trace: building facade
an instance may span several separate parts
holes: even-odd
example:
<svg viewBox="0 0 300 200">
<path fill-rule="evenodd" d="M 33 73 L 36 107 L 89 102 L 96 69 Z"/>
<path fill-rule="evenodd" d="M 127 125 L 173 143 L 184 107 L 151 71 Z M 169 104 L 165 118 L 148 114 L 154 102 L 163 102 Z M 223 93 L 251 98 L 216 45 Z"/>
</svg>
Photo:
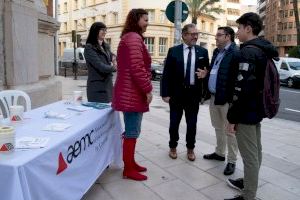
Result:
<svg viewBox="0 0 300 200">
<path fill-rule="evenodd" d="M 293 4 L 293 0 L 266 0 L 266 6 L 265 29 L 265 38 L 271 41 L 278 49 L 280 56 L 286 56 L 289 50 L 293 47 L 297 45 L 297 36 L 295 19 L 294 12 Z M 298 11 L 300 8 L 298 4 Z"/>
<path fill-rule="evenodd" d="M 111 46 L 112 51 L 116 53 L 117 47 L 120 40 L 120 35 L 128 13 L 133 8 L 143 8 L 147 10 L 149 14 L 149 25 L 145 34 L 145 42 L 152 57 L 153 62 L 154 61 L 162 62 L 167 54 L 168 48 L 173 46 L 174 42 L 174 27 L 173 23 L 169 22 L 165 14 L 165 10 L 168 4 L 171 0 L 117 0 L 59 0 L 58 13 L 58 19 L 61 23 L 59 38 L 59 55 L 62 56 L 64 48 L 72 48 L 73 44 L 71 40 L 71 34 L 72 30 L 76 30 L 81 36 L 81 42 L 85 44 L 89 28 L 95 21 L 100 21 L 105 23 L 108 28 L 106 39 Z M 219 6 L 225 10 L 225 13 L 211 17 L 204 15 L 198 18 L 197 27 L 200 32 L 199 37 L 198 44 L 208 49 L 210 56 L 215 48 L 215 34 L 218 27 L 227 25 L 236 27 L 235 21 L 241 13 L 241 5 L 240 0 L 221 0 Z M 191 18 L 189 18 L 182 24 L 191 23 Z"/>
</svg>

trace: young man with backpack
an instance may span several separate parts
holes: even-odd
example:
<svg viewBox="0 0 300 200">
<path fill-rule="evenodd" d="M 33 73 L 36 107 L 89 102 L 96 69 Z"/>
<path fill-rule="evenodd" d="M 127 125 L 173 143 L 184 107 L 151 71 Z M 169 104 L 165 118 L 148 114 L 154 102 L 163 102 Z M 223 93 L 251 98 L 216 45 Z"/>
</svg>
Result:
<svg viewBox="0 0 300 200">
<path fill-rule="evenodd" d="M 227 126 L 229 133 L 236 135 L 237 142 L 244 166 L 244 178 L 235 180 L 228 179 L 227 183 L 233 188 L 241 190 L 243 194 L 227 200 L 254 200 L 256 196 L 259 171 L 262 159 L 261 130 L 261 122 L 264 117 L 272 118 L 276 114 L 279 104 L 279 99 L 278 95 L 279 91 L 278 79 L 278 74 L 274 65 L 271 61 L 272 58 L 278 57 L 278 53 L 275 47 L 267 40 L 258 38 L 258 34 L 262 29 L 262 22 L 259 16 L 255 13 L 246 13 L 237 20 L 238 26 L 237 36 L 241 43 L 240 48 L 239 71 L 236 79 L 234 88 L 233 101 L 228 111 L 227 118 L 229 122 Z"/>
</svg>

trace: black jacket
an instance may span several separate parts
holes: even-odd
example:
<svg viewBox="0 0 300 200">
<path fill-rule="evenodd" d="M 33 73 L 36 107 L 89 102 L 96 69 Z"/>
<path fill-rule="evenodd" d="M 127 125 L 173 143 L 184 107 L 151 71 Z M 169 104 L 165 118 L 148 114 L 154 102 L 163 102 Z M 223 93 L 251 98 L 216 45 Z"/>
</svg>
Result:
<svg viewBox="0 0 300 200">
<path fill-rule="evenodd" d="M 161 81 L 161 97 L 169 97 L 177 99 L 185 98 L 182 96 L 184 88 L 184 59 L 183 44 L 176 46 L 169 49 L 164 68 L 163 75 Z M 205 49 L 195 44 L 195 72 L 199 68 L 203 69 L 209 66 L 208 51 Z M 200 99 L 202 92 L 202 79 L 198 79 L 195 74 L 195 85 L 198 91 L 196 95 L 195 93 L 195 98 L 200 101 Z"/>
<path fill-rule="evenodd" d="M 226 103 L 230 103 L 232 100 L 232 96 L 234 85 L 234 81 L 237 73 L 238 67 L 238 48 L 235 43 L 231 43 L 229 47 L 225 52 L 225 54 L 221 62 L 218 70 L 216 86 L 215 100 L 214 103 L 216 105 L 223 105 Z M 219 52 L 220 51 L 216 48 L 213 53 L 213 55 L 211 63 L 211 70 L 213 66 L 216 58 Z M 209 79 L 209 75 L 206 80 L 207 80 L 207 83 Z"/>
<path fill-rule="evenodd" d="M 235 81 L 235 85 L 233 97 L 233 101 L 229 109 L 227 116 L 228 121 L 233 124 L 239 124 L 237 123 L 248 124 L 256 124 L 262 121 L 263 102 L 262 98 L 263 82 L 264 82 L 265 70 L 267 62 L 267 58 L 273 58 L 278 57 L 278 53 L 275 47 L 268 41 L 263 39 L 256 38 L 243 43 L 240 47 L 239 64 L 239 68 L 237 77 Z"/>
<path fill-rule="evenodd" d="M 88 101 L 93 102 L 99 102 L 104 103 L 111 102 L 113 85 L 112 80 L 112 74 L 116 70 L 111 64 L 112 58 L 112 54 L 108 44 L 104 43 L 102 47 L 98 45 L 93 45 L 88 43 L 85 48 L 84 53 L 88 70 L 87 91 L 87 95 Z"/>
</svg>

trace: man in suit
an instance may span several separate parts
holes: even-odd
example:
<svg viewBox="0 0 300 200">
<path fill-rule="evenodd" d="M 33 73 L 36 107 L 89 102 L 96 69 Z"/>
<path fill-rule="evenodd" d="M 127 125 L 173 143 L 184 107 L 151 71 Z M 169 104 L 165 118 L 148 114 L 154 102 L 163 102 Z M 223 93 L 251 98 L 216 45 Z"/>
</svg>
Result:
<svg viewBox="0 0 300 200">
<path fill-rule="evenodd" d="M 225 161 L 226 145 L 228 150 L 227 159 L 227 164 L 223 175 L 230 175 L 234 173 L 238 149 L 235 135 L 227 133 L 226 129 L 227 121 L 227 113 L 229 105 L 232 101 L 232 95 L 234 86 L 235 75 L 238 69 L 238 50 L 234 42 L 235 34 L 233 29 L 229 27 L 219 27 L 215 36 L 217 48 L 214 50 L 208 82 L 208 89 L 211 95 L 210 103 L 209 107 L 212 125 L 215 129 L 216 139 L 216 145 L 215 152 L 203 156 L 204 159 L 223 161 Z"/>
<path fill-rule="evenodd" d="M 199 108 L 199 104 L 202 94 L 202 79 L 206 76 L 207 72 L 206 67 L 209 67 L 208 51 L 200 46 L 196 45 L 198 38 L 198 33 L 195 24 L 186 24 L 182 30 L 182 34 L 183 44 L 170 48 L 167 56 L 161 83 L 161 95 L 164 102 L 169 103 L 170 109 L 170 119 L 169 132 L 170 136 L 169 145 L 170 148 L 169 155 L 172 159 L 176 159 L 177 155 L 176 148 L 178 144 L 179 136 L 179 126 L 184 110 L 187 127 L 186 137 L 187 157 L 190 161 L 194 161 L 196 157 L 193 150 L 195 146 L 196 127 L 197 121 L 197 116 Z"/>
</svg>

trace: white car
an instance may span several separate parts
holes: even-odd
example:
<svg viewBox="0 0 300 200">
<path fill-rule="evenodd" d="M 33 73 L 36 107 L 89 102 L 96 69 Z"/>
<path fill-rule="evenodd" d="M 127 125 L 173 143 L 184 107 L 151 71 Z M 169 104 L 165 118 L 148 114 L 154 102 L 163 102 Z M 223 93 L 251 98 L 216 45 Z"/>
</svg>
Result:
<svg viewBox="0 0 300 200">
<path fill-rule="evenodd" d="M 288 87 L 293 87 L 297 85 L 300 85 L 300 59 L 296 58 L 284 57 L 280 57 L 280 60 L 278 61 L 274 61 L 275 64 L 278 70 L 280 77 L 280 81 L 283 83 L 287 84 Z"/>
</svg>

